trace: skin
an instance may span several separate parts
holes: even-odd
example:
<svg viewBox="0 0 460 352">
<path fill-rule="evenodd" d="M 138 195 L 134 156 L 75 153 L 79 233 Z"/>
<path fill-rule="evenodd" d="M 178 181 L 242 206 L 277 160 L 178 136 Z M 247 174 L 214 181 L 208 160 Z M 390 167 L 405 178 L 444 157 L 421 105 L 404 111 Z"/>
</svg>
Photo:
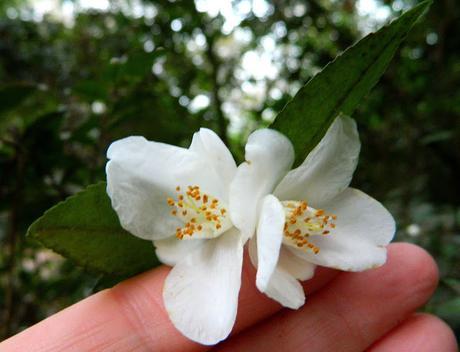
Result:
<svg viewBox="0 0 460 352">
<path fill-rule="evenodd" d="M 359 351 L 382 352 L 393 351 L 418 352 L 433 351 L 454 352 L 458 350 L 454 335 L 446 324 L 434 316 L 414 313 L 416 309 L 424 304 L 432 294 L 437 285 L 438 273 L 435 262 L 425 251 L 413 245 L 399 243 L 388 246 L 388 262 L 383 267 L 360 273 L 344 273 L 320 268 L 314 278 L 304 284 L 307 294 L 307 303 L 297 311 L 282 309 L 278 304 L 259 293 L 255 287 L 255 272 L 246 257 L 237 321 L 232 336 L 217 346 L 201 346 L 183 337 L 171 324 L 164 309 L 161 296 L 162 285 L 169 269 L 161 267 L 128 280 L 112 288 L 98 293 L 56 314 L 0 344 L 0 352 L 25 351 L 49 352 L 66 351 L 182 351 L 284 351 Z"/>
</svg>

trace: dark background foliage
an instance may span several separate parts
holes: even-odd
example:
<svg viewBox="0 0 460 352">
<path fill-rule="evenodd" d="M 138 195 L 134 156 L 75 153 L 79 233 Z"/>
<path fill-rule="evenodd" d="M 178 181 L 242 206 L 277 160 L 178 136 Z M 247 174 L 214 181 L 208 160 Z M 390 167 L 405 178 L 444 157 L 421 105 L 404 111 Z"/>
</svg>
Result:
<svg viewBox="0 0 460 352">
<path fill-rule="evenodd" d="M 3 0 L 0 4 L 0 314 L 1 338 L 7 337 L 90 294 L 99 279 L 24 237 L 27 227 L 50 206 L 90 184 L 104 179 L 105 150 L 110 142 L 124 136 L 138 134 L 159 141 L 186 146 L 199 126 L 212 127 L 229 144 L 237 159 L 241 160 L 245 139 L 252 130 L 268 124 L 302 84 L 339 53 L 358 39 L 415 4 L 417 0 L 274 0 L 198 1 L 178 0 L 117 0 L 92 2 L 109 5 L 99 9 L 85 7 L 83 1 L 49 0 Z M 441 316 L 460 333 L 460 92 L 460 4 L 455 0 L 437 0 L 425 20 L 414 28 L 383 78 L 354 115 L 358 122 L 363 144 L 360 162 L 352 184 L 385 203 L 397 219 L 398 229 L 396 240 L 414 242 L 426 248 L 437 260 L 441 273 L 440 287 L 424 309 Z M 42 15 L 43 4 L 54 4 L 53 10 Z"/>
</svg>

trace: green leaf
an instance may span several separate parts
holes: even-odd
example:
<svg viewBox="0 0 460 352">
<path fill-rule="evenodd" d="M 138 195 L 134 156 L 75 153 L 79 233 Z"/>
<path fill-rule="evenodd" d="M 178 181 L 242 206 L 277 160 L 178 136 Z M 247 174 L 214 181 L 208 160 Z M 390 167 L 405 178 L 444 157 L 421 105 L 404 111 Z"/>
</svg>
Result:
<svg viewBox="0 0 460 352">
<path fill-rule="evenodd" d="M 97 281 L 90 292 L 95 293 L 105 289 L 111 288 L 117 284 L 131 277 L 133 275 L 125 275 L 121 276 L 117 275 L 101 275 L 103 276 L 99 277 Z"/>
<path fill-rule="evenodd" d="M 100 81 L 92 79 L 93 80 L 84 80 L 79 82 L 74 85 L 73 90 L 74 93 L 91 102 L 95 100 L 99 100 L 106 101 L 107 99 L 109 86 L 108 86 L 107 82 Z"/>
<path fill-rule="evenodd" d="M 427 0 L 419 4 L 388 25 L 378 31 L 367 36 L 340 55 L 307 83 L 285 107 L 277 116 L 271 128 L 276 129 L 288 137 L 294 145 L 296 156 L 296 165 L 300 164 L 314 147 L 318 144 L 335 118 L 340 114 L 351 115 L 358 104 L 377 82 L 386 69 L 401 42 L 406 36 L 416 21 L 421 17 L 431 4 L 431 0 Z"/>
<path fill-rule="evenodd" d="M 456 325 L 460 325 L 460 297 L 457 297 L 450 300 L 443 302 L 436 306 L 433 313 L 450 322 Z"/>
<path fill-rule="evenodd" d="M 35 85 L 24 83 L 16 83 L 14 84 L 9 84 L 0 86 L 0 113 L 13 109 L 19 105 L 37 89 Z"/>
<path fill-rule="evenodd" d="M 110 200 L 106 193 L 106 182 L 90 186 L 85 190 L 69 198 L 50 209 L 40 218 L 31 225 L 28 231 L 28 235 L 54 251 L 74 261 L 78 264 L 94 272 L 112 275 L 129 277 L 161 264 L 155 254 L 153 244 L 149 241 L 140 239 L 130 234 L 121 227 L 117 216 L 111 206 Z"/>
</svg>

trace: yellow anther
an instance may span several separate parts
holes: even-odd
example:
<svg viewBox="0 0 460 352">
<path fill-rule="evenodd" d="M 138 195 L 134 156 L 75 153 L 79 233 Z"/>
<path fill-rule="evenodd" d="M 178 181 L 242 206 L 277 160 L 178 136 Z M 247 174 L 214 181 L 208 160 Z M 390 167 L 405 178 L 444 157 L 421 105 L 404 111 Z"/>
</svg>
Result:
<svg viewBox="0 0 460 352">
<path fill-rule="evenodd" d="M 170 214 L 174 215 L 178 215 L 180 219 L 184 221 L 184 227 L 176 229 L 176 236 L 181 239 L 185 236 L 192 236 L 197 231 L 204 231 L 211 236 L 216 236 L 227 229 L 230 224 L 230 219 L 226 216 L 227 210 L 219 205 L 219 200 L 210 196 L 209 194 L 201 193 L 200 187 L 196 185 L 188 185 L 182 194 L 180 191 L 180 186 L 175 187 L 178 192 L 177 201 L 172 198 L 167 198 L 168 205 L 175 207 Z"/>
<path fill-rule="evenodd" d="M 314 236 L 331 234 L 336 225 L 331 221 L 337 216 L 330 214 L 326 214 L 325 210 L 321 209 L 316 209 L 309 207 L 306 201 L 283 201 L 282 203 L 284 207 L 285 217 L 286 218 L 283 230 L 285 240 L 284 243 L 304 251 L 311 251 L 316 254 L 320 252 L 320 248 L 313 243 L 309 241 L 310 237 L 314 243 Z"/>
</svg>

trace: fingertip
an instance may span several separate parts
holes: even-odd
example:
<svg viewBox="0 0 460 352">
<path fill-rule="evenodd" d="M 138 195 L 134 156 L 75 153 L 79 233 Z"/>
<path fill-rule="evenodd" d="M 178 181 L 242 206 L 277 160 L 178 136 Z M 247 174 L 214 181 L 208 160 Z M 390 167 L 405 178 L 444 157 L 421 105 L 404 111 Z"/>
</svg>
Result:
<svg viewBox="0 0 460 352">
<path fill-rule="evenodd" d="M 368 352 L 391 352 L 395 351 L 416 352 L 429 352 L 433 351 L 454 352 L 458 352 L 458 346 L 455 335 L 452 330 L 444 321 L 437 317 L 430 314 L 418 313 L 420 314 L 414 314 L 368 349 Z"/>
<path fill-rule="evenodd" d="M 437 340 L 442 342 L 445 349 L 442 350 L 445 352 L 458 352 L 458 345 L 456 337 L 453 331 L 449 325 L 443 320 L 436 316 L 429 314 L 424 313 L 415 314 L 412 318 L 418 324 L 426 329 L 426 331 L 430 331 L 431 336 L 434 336 Z"/>
<path fill-rule="evenodd" d="M 413 293 L 418 295 L 424 300 L 431 296 L 438 284 L 439 276 L 438 266 L 432 256 L 424 249 L 416 245 L 407 243 L 393 243 L 388 248 L 388 262 L 394 272 L 395 287 L 406 286 L 410 286 Z"/>
</svg>

